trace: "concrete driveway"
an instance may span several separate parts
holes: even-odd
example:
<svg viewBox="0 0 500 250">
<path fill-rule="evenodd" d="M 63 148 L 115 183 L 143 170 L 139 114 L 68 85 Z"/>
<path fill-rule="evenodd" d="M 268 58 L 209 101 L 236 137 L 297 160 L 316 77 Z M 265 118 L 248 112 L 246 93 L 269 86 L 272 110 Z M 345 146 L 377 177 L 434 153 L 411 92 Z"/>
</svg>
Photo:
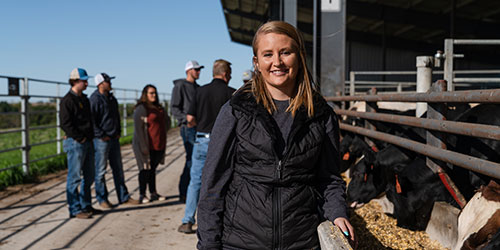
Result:
<svg viewBox="0 0 500 250">
<path fill-rule="evenodd" d="M 184 214 L 184 204 L 178 203 L 178 182 L 185 159 L 184 149 L 177 129 L 169 132 L 167 151 L 167 157 L 164 165 L 160 165 L 157 171 L 157 188 L 159 193 L 168 197 L 166 201 L 157 202 L 133 206 L 120 206 L 87 220 L 77 219 L 69 219 L 65 193 L 66 173 L 62 172 L 51 176 L 41 184 L 17 186 L 0 193 L 0 249 L 195 249 L 197 239 L 195 234 L 189 235 L 178 233 L 177 229 Z M 127 187 L 133 198 L 138 199 L 138 172 L 131 146 L 122 147 L 122 153 Z M 108 189 L 110 193 L 110 202 L 116 204 L 117 200 L 111 173 L 108 169 L 106 176 Z M 94 208 L 99 208 L 95 200 L 93 195 Z"/>
</svg>

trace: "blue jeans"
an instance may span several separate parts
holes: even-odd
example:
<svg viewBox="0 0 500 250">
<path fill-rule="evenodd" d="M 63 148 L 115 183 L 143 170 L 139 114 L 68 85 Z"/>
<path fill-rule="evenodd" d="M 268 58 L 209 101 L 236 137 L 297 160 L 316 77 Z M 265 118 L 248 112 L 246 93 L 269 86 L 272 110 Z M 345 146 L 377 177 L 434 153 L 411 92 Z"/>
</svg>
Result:
<svg viewBox="0 0 500 250">
<path fill-rule="evenodd" d="M 191 161 L 193 149 L 196 137 L 196 127 L 190 128 L 189 129 L 186 125 L 182 125 L 180 129 L 180 133 L 183 140 L 185 150 L 186 154 L 186 160 L 183 172 L 180 177 L 179 186 L 179 195 L 182 197 L 186 197 L 187 193 L 187 189 L 190 181 L 190 175 Z"/>
<path fill-rule="evenodd" d="M 190 180 L 187 192 L 185 215 L 183 219 L 182 218 L 182 223 L 186 223 L 190 222 L 194 224 L 195 222 L 195 215 L 199 197 L 201 185 L 202 170 L 206 159 L 210 138 L 204 137 L 199 137 L 205 135 L 209 135 L 206 133 L 197 132 L 197 136 L 196 141 L 194 145 L 192 159 L 192 164 L 190 174 Z"/>
<path fill-rule="evenodd" d="M 119 139 L 117 138 L 113 138 L 107 141 L 104 141 L 95 137 L 93 141 L 95 150 L 95 184 L 96 198 L 100 204 L 101 203 L 108 200 L 108 189 L 107 191 L 105 176 L 108 159 L 112 171 L 115 188 L 119 203 L 126 202 L 130 197 L 127 188 L 125 184 L 121 153 Z"/>
<path fill-rule="evenodd" d="M 66 192 L 70 215 L 73 216 L 83 211 L 91 206 L 91 186 L 94 179 L 94 149 L 91 141 L 85 141 L 83 144 L 78 142 L 72 138 L 68 138 L 63 141 L 63 148 L 67 155 L 68 170 Z M 78 186 L 80 186 L 80 193 L 78 190 Z M 84 178 L 80 178 L 82 174 Z"/>
</svg>

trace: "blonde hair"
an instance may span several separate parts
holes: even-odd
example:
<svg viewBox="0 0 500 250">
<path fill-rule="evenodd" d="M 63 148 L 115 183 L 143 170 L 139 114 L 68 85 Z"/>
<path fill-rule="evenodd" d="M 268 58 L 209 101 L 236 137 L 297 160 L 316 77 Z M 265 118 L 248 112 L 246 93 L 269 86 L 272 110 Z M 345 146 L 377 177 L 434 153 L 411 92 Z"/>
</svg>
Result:
<svg viewBox="0 0 500 250">
<path fill-rule="evenodd" d="M 290 99 L 290 104 L 286 111 L 287 112 L 291 112 L 293 117 L 302 104 L 306 108 L 308 116 L 312 117 L 314 113 L 313 97 L 317 89 L 312 80 L 307 68 L 306 61 L 306 53 L 303 38 L 296 28 L 286 22 L 280 21 L 271 21 L 262 25 L 257 31 L 253 39 L 252 45 L 254 57 L 257 57 L 257 43 L 260 35 L 272 33 L 281 34 L 288 36 L 294 41 L 293 45 L 295 50 L 298 51 L 299 69 L 296 79 L 295 95 Z M 247 83 L 252 85 L 251 86 L 250 90 L 255 97 L 257 102 L 262 104 L 271 115 L 276 110 L 276 106 L 269 92 L 266 87 L 266 84 L 260 72 L 256 69 L 251 80 Z"/>
<path fill-rule="evenodd" d="M 222 75 L 225 73 L 229 73 L 231 72 L 231 68 L 230 67 L 231 63 L 223 59 L 219 59 L 215 61 L 213 67 L 213 76 Z"/>
</svg>

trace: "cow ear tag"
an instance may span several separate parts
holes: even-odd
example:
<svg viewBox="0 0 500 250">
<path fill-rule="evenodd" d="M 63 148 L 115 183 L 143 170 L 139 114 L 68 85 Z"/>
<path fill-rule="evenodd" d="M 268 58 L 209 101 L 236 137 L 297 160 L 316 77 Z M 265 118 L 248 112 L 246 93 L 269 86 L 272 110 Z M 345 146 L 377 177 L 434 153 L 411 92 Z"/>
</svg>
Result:
<svg viewBox="0 0 500 250">
<path fill-rule="evenodd" d="M 345 161 L 349 160 L 350 156 L 349 152 L 346 152 L 343 156 L 343 160 Z"/>
<path fill-rule="evenodd" d="M 401 185 L 400 185 L 397 174 L 395 174 L 396 184 L 396 191 L 398 194 L 402 193 Z"/>
</svg>

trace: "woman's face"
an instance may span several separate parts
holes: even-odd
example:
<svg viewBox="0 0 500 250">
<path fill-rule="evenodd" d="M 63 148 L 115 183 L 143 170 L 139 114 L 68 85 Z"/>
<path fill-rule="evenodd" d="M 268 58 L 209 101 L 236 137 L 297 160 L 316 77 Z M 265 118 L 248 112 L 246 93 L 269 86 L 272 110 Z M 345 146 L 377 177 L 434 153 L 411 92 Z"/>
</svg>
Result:
<svg viewBox="0 0 500 250">
<path fill-rule="evenodd" d="M 148 102 L 153 103 L 156 101 L 157 97 L 157 93 L 155 88 L 150 87 L 149 89 L 148 87 L 147 94 L 147 98 Z"/>
<path fill-rule="evenodd" d="M 256 43 L 257 55 L 253 57 L 255 66 L 261 74 L 271 95 L 276 99 L 275 95 L 276 91 L 283 93 L 291 97 L 295 87 L 297 74 L 299 70 L 299 56 L 293 39 L 286 35 L 274 33 L 260 34 Z"/>
</svg>

